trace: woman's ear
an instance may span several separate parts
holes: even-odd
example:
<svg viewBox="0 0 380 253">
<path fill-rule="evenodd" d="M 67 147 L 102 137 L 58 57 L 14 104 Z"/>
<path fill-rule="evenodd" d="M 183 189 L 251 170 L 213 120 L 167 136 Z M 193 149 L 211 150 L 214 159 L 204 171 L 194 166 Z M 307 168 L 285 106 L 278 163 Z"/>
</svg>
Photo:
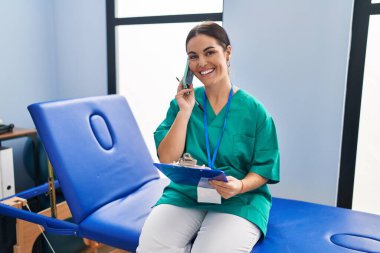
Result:
<svg viewBox="0 0 380 253">
<path fill-rule="evenodd" d="M 230 59 L 232 51 L 232 47 L 230 45 L 228 46 L 227 47 L 225 51 L 226 55 L 226 60 L 229 61 L 230 61 Z"/>
</svg>

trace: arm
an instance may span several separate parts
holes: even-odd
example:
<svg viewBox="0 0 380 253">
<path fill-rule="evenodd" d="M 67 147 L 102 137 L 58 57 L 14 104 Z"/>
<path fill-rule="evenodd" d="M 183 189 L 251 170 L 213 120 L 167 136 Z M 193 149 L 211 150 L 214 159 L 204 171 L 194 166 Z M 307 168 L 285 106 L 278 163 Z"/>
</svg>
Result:
<svg viewBox="0 0 380 253">
<path fill-rule="evenodd" d="M 184 150 L 186 137 L 187 126 L 190 116 L 186 113 L 182 111 L 179 111 L 174 122 L 169 131 L 162 141 L 158 147 L 157 152 L 159 156 L 160 162 L 165 163 L 169 163 L 178 160 L 181 156 Z"/>
<path fill-rule="evenodd" d="M 176 97 L 177 102 L 180 110 L 177 114 L 175 119 L 167 134 L 158 146 L 157 151 L 161 163 L 169 163 L 178 160 L 184 152 L 186 139 L 187 125 L 189 120 L 195 103 L 193 86 L 192 85 L 187 89 L 183 89 L 182 82 L 178 86 Z M 187 96 L 186 92 L 190 92 Z"/>
<path fill-rule="evenodd" d="M 254 190 L 260 187 L 268 182 L 268 179 L 267 179 L 263 177 L 258 174 L 251 172 L 249 172 L 245 178 L 241 180 L 239 180 L 241 184 L 240 192 L 238 193 L 244 193 L 249 191 Z"/>
</svg>

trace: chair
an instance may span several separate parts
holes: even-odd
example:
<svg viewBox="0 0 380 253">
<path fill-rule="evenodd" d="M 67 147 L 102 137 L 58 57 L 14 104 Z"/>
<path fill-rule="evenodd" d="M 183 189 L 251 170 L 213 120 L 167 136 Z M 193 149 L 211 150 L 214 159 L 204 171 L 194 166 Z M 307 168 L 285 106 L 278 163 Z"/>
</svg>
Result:
<svg viewBox="0 0 380 253">
<path fill-rule="evenodd" d="M 158 199 L 168 181 L 159 177 L 129 106 L 123 97 L 116 95 L 94 97 L 34 104 L 28 107 L 54 170 L 75 222 L 62 221 L 0 204 L 0 214 L 22 219 L 42 225 L 47 232 L 64 235 L 73 235 L 90 239 L 128 251 L 135 251 L 142 226 L 152 207 Z M 267 238 L 256 245 L 253 253 L 280 253 L 371 252 L 380 252 L 380 216 L 298 201 L 274 198 L 268 228 Z M 43 185 L 15 195 L 26 199 L 47 191 L 47 185 Z"/>
</svg>

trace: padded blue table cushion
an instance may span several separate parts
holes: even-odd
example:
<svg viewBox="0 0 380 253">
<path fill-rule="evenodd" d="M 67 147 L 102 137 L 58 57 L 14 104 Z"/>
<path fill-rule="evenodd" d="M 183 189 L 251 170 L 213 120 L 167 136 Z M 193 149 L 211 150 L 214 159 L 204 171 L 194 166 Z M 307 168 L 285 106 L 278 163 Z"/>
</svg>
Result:
<svg viewBox="0 0 380 253">
<path fill-rule="evenodd" d="M 74 221 L 79 223 L 96 210 L 109 202 L 126 196 L 151 180 L 158 179 L 159 175 L 154 166 L 148 150 L 131 111 L 125 99 L 120 96 L 105 96 L 99 97 L 51 102 L 34 104 L 28 107 L 58 179 L 65 197 L 72 213 Z"/>
<path fill-rule="evenodd" d="M 161 195 L 164 186 L 168 185 L 168 180 L 152 180 L 146 184 L 139 190 L 127 196 L 116 200 L 100 208 L 81 222 L 79 226 L 82 233 L 90 236 L 92 240 L 103 242 L 107 242 L 113 246 L 131 251 L 135 251 L 138 245 L 138 242 L 142 227 L 153 206 Z M 150 205 L 142 204 L 142 202 L 146 203 L 150 203 Z"/>
<path fill-rule="evenodd" d="M 123 96 L 106 96 L 35 104 L 28 107 L 51 162 L 75 221 L 79 225 L 78 235 L 130 251 L 135 251 L 143 223 L 161 194 L 168 180 L 160 179 L 129 106 Z M 256 245 L 253 252 L 257 253 L 270 252 L 288 253 L 363 252 L 380 252 L 380 216 L 343 209 L 297 201 L 274 198 L 268 228 L 267 238 Z M 1 210 L 16 217 L 15 213 L 4 206 Z M 27 216 L 22 213 L 21 218 Z"/>
<path fill-rule="evenodd" d="M 272 252 L 291 253 L 323 253 L 338 252 L 336 253 L 380 252 L 380 216 L 346 209 L 298 201 L 275 198 L 273 198 L 273 204 L 270 215 L 267 236 L 265 240 L 258 243 L 254 249 L 254 253 Z"/>
</svg>

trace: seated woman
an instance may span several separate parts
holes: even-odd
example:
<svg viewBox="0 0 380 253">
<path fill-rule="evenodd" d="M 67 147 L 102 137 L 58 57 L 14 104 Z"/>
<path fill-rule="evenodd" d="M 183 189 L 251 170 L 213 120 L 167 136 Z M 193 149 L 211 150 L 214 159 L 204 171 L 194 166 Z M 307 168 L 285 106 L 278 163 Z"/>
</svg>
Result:
<svg viewBox="0 0 380 253">
<path fill-rule="evenodd" d="M 265 236 L 271 204 L 271 197 L 267 183 L 279 183 L 279 153 L 275 126 L 271 117 L 260 102 L 250 94 L 231 83 L 229 75 L 229 68 L 232 49 L 228 36 L 222 27 L 212 22 L 203 22 L 192 29 L 187 36 L 186 45 L 190 70 L 205 86 L 194 89 L 192 85 L 185 90 L 180 82 L 175 98 L 171 103 L 165 119 L 159 126 L 154 134 L 160 162 L 167 163 L 175 162 L 185 153 L 189 153 L 201 164 L 205 164 L 211 168 L 223 170 L 228 177 L 228 182 L 214 181 L 209 182 L 213 189 L 183 185 L 172 183 L 166 187 L 162 196 L 154 207 L 143 228 L 137 251 L 141 253 L 150 252 L 219 252 L 250 252 L 258 240 Z M 195 106 L 195 100 L 200 101 L 204 108 Z"/>
</svg>

